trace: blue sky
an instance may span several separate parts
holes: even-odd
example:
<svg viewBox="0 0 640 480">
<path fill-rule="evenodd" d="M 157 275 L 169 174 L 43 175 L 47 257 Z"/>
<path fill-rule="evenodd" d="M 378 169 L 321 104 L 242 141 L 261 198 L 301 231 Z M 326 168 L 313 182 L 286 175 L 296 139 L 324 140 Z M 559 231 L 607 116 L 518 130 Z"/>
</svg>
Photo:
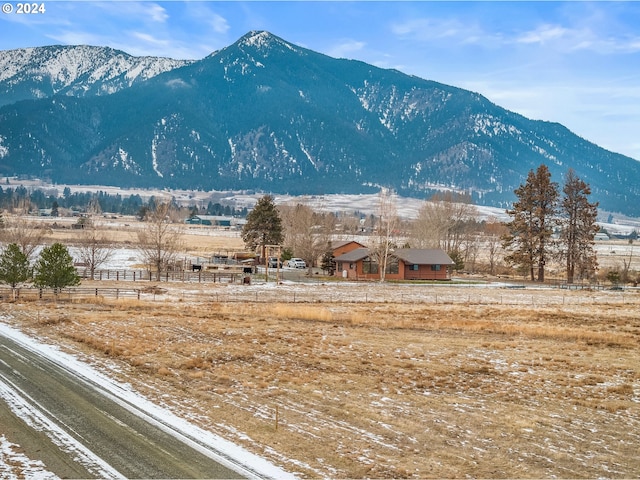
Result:
<svg viewBox="0 0 640 480">
<path fill-rule="evenodd" d="M 215 2 L 211 1 L 44 1 L 45 13 L 19 15 L 14 12 L 18 2 L 0 0 L 13 6 L 14 13 L 0 14 L 0 49 L 60 44 L 85 44 L 115 47 L 134 55 L 150 55 L 197 59 L 232 43 L 250 30 L 267 30 L 291 42 L 332 56 L 356 59 L 385 68 L 396 68 L 406 73 L 479 92 L 497 104 L 531 118 L 562 123 L 579 135 L 604 147 L 640 160 L 640 2 L 554 2 L 376 1 L 372 2 L 244 1 Z"/>
</svg>

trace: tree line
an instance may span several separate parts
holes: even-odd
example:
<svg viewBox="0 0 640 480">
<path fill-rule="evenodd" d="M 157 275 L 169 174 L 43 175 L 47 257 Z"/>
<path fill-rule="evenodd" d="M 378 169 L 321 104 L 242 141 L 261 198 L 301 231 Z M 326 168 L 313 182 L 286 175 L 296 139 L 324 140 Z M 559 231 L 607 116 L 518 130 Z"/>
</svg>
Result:
<svg viewBox="0 0 640 480">
<path fill-rule="evenodd" d="M 43 247 L 47 233 L 45 228 L 36 226 L 20 216 L 0 222 L 0 240 L 6 245 L 0 253 L 0 283 L 8 284 L 14 291 L 19 285 L 31 282 L 35 287 L 59 289 L 79 284 L 80 280 L 74 261 L 67 246 L 57 242 L 50 246 Z M 136 231 L 138 238 L 134 248 L 139 250 L 141 261 L 156 273 L 156 279 L 160 279 L 161 274 L 174 266 L 178 255 L 183 251 L 181 218 L 176 212 L 171 203 L 160 203 L 146 213 L 142 228 Z M 86 218 L 82 229 L 78 229 L 74 245 L 77 260 L 88 272 L 92 280 L 96 271 L 112 257 L 116 247 L 98 218 Z"/>
<path fill-rule="evenodd" d="M 24 186 L 10 187 L 0 185 L 0 210 L 18 213 L 28 213 L 35 210 L 50 209 L 52 216 L 58 216 L 64 208 L 70 211 L 86 213 L 97 213 L 106 212 L 124 215 L 135 215 L 143 219 L 147 211 L 155 211 L 157 204 L 164 203 L 152 195 L 146 201 L 138 194 L 125 195 L 108 193 L 103 191 L 93 192 L 72 192 L 69 187 L 64 187 L 62 195 L 59 195 L 57 189 L 28 189 Z M 197 207 L 191 206 L 189 210 L 195 214 L 238 217 L 243 218 L 247 215 L 247 207 L 237 208 L 217 202 L 209 201 L 206 206 Z"/>
<path fill-rule="evenodd" d="M 368 233 L 371 256 L 379 263 L 380 280 L 384 280 L 388 259 L 393 250 L 403 247 L 418 248 L 437 248 L 445 250 L 454 261 L 458 270 L 466 269 L 473 270 L 480 255 L 487 261 L 489 274 L 496 274 L 500 262 L 528 276 L 533 281 L 544 282 L 547 265 L 552 262 L 564 264 L 567 282 L 572 283 L 577 279 L 593 279 L 598 265 L 595 249 L 595 236 L 599 229 L 596 223 L 598 204 L 589 201 L 590 187 L 571 170 L 566 173 L 563 187 L 551 180 L 551 175 L 546 165 L 540 165 L 536 171 L 532 170 L 523 184 L 514 192 L 517 198 L 511 209 L 505 211 L 511 221 L 505 222 L 492 218 L 478 222 L 478 212 L 468 195 L 451 192 L 439 193 L 424 202 L 415 220 L 410 221 L 399 219 L 396 208 L 396 199 L 392 191 L 382 190 L 379 197 L 376 214 L 360 217 L 355 224 L 348 222 L 349 218 L 315 210 L 301 202 L 276 206 L 273 197 L 268 195 L 261 198 L 249 214 L 242 235 L 247 248 L 260 251 L 261 257 L 265 260 L 267 245 L 282 245 L 287 258 L 293 255 L 303 258 L 310 267 L 321 257 L 323 266 L 330 266 L 330 241 L 338 233 Z"/>
<path fill-rule="evenodd" d="M 565 262 L 567 283 L 573 283 L 575 278 L 587 279 L 593 276 L 598 265 L 594 245 L 595 236 L 599 229 L 596 223 L 598 202 L 589 203 L 590 187 L 570 169 L 567 173 L 561 195 L 559 184 L 551 180 L 551 174 L 544 163 L 536 171 L 530 170 L 526 182 L 515 191 L 517 200 L 507 212 L 511 219 L 507 226 L 509 230 L 503 238 L 505 249 L 510 252 L 506 259 L 509 263 L 529 272 L 530 280 L 544 282 L 546 262 L 555 258 Z"/>
<path fill-rule="evenodd" d="M 392 191 L 381 191 L 375 213 L 368 216 L 361 214 L 338 214 L 317 210 L 298 200 L 276 206 L 273 196 L 263 195 L 249 213 L 242 234 L 246 248 L 255 252 L 264 260 L 270 255 L 279 254 L 282 261 L 294 256 L 303 258 L 310 267 L 319 264 L 328 271 L 332 270 L 331 241 L 343 235 L 368 235 L 367 243 L 382 280 L 392 264 L 388 264 L 389 256 L 398 248 L 437 248 L 445 250 L 455 262 L 455 269 L 473 272 L 483 262 L 487 273 L 493 275 L 514 269 L 534 281 L 544 282 L 546 270 L 551 263 L 564 265 L 567 282 L 593 278 L 598 264 L 594 248 L 598 204 L 589 201 L 590 187 L 570 170 L 565 174 L 563 187 L 553 181 L 547 167 L 543 165 L 530 172 L 526 180 L 515 192 L 517 199 L 506 213 L 511 221 L 505 222 L 491 217 L 480 222 L 477 209 L 468 195 L 443 191 L 424 202 L 413 220 L 401 219 L 397 212 L 398 199 Z M 137 248 L 144 263 L 159 276 L 174 267 L 177 256 L 183 251 L 182 228 L 185 216 L 196 214 L 198 207 L 180 208 L 173 202 L 157 203 L 151 200 L 144 210 L 143 227 L 138 232 Z M 77 237 L 77 255 L 93 277 L 95 270 L 108 259 L 114 247 L 96 221 L 87 221 Z M 43 232 L 27 226 L 18 216 L 0 230 L 5 245 L 16 244 L 31 262 L 34 248 L 42 244 Z M 270 252 L 270 246 L 279 246 Z"/>
</svg>

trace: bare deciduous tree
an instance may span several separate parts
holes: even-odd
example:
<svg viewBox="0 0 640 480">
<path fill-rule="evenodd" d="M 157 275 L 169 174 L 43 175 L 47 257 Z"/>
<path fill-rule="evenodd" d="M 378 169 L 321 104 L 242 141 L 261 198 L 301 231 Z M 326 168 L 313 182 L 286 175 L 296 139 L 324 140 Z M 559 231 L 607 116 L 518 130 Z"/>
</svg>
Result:
<svg viewBox="0 0 640 480">
<path fill-rule="evenodd" d="M 94 279 L 95 271 L 112 257 L 114 250 L 113 244 L 108 239 L 104 231 L 93 220 L 84 224 L 84 226 L 79 237 L 79 244 L 77 248 L 79 258 L 85 264 L 89 271 L 91 279 Z"/>
<path fill-rule="evenodd" d="M 377 213 L 378 221 L 376 231 L 376 244 L 373 248 L 373 253 L 378 261 L 379 267 L 380 281 L 384 282 L 389 258 L 395 245 L 394 241 L 399 220 L 396 205 L 396 196 L 389 189 L 381 189 L 379 196 Z"/>
<path fill-rule="evenodd" d="M 310 206 L 300 203 L 294 205 L 282 205 L 279 209 L 283 224 L 285 235 L 285 245 L 293 250 L 295 255 L 305 260 L 310 269 L 325 251 L 330 240 L 330 236 L 335 226 L 335 218 L 332 214 L 315 212 Z"/>
<path fill-rule="evenodd" d="M 138 248 L 145 263 L 156 272 L 156 279 L 160 280 L 162 273 L 167 271 L 175 261 L 182 246 L 182 228 L 170 222 L 172 205 L 165 203 L 156 206 L 155 210 L 147 212 L 143 229 L 138 232 Z"/>
<path fill-rule="evenodd" d="M 423 204 L 413 225 L 411 237 L 411 245 L 416 248 L 441 248 L 448 252 L 461 252 L 468 224 L 477 217 L 477 209 L 471 203 L 470 196 L 449 192 L 445 192 L 434 196 Z"/>
<path fill-rule="evenodd" d="M 3 241 L 8 244 L 15 244 L 19 246 L 22 253 L 27 256 L 29 262 L 33 262 L 35 258 L 35 250 L 42 245 L 46 232 L 45 228 L 27 220 L 21 217 L 14 217 L 5 220 L 5 227 L 0 230 L 0 234 Z"/>
<path fill-rule="evenodd" d="M 496 265 L 499 258 L 499 255 L 502 250 L 501 245 L 501 238 L 508 233 L 508 230 L 504 224 L 505 223 L 500 222 L 494 217 L 490 217 L 486 223 L 485 230 L 485 241 L 487 258 L 489 265 L 489 272 L 492 276 L 496 274 Z"/>
</svg>

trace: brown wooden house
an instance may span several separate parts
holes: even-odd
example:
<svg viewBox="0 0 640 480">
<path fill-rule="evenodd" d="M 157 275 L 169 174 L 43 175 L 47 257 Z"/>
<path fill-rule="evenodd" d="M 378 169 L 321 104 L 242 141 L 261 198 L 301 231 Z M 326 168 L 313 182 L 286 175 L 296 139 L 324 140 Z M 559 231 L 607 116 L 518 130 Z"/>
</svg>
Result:
<svg viewBox="0 0 640 480">
<path fill-rule="evenodd" d="M 390 280 L 450 280 L 452 267 L 454 263 L 444 250 L 438 249 L 415 249 L 408 248 L 395 250 L 388 256 L 385 279 Z M 336 275 L 355 280 L 375 280 L 380 279 L 380 266 L 376 258 L 368 248 L 361 247 L 349 251 L 335 258 L 336 264 Z"/>
</svg>

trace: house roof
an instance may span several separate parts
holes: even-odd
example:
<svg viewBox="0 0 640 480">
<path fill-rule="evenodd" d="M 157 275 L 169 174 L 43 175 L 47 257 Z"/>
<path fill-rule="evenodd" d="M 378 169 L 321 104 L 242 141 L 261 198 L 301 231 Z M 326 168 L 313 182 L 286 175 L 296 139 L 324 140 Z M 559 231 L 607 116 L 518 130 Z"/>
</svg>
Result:
<svg viewBox="0 0 640 480">
<path fill-rule="evenodd" d="M 408 264 L 429 265 L 454 265 L 453 261 L 443 249 L 417 249 L 407 248 L 405 249 L 399 249 L 392 253 L 393 255 Z"/>
<path fill-rule="evenodd" d="M 403 261 L 408 264 L 429 265 L 454 265 L 453 260 L 448 256 L 444 250 L 438 249 L 416 249 L 407 248 L 395 250 L 391 255 Z M 356 262 L 369 256 L 372 252 L 367 248 L 358 248 L 335 258 L 335 261 L 344 262 Z"/>
<path fill-rule="evenodd" d="M 334 259 L 335 261 L 346 262 L 355 262 L 363 259 L 370 255 L 370 250 L 367 248 L 358 248 L 339 256 Z"/>
<path fill-rule="evenodd" d="M 339 248 L 349 244 L 354 243 L 361 246 L 361 247 L 365 247 L 361 243 L 354 240 L 348 240 L 344 241 L 334 241 L 330 242 L 330 247 L 333 251 Z"/>
</svg>

